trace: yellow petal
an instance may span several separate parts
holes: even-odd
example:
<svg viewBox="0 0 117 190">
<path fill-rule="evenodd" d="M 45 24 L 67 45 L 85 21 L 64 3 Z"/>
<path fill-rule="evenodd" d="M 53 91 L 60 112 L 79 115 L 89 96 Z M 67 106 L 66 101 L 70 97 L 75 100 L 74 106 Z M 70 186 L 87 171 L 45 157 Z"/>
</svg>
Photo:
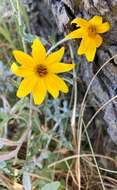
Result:
<svg viewBox="0 0 117 190">
<path fill-rule="evenodd" d="M 98 15 L 95 16 L 91 19 L 89 20 L 89 24 L 95 25 L 96 26 L 102 24 L 102 17 L 100 16 L 96 16 Z"/>
<path fill-rule="evenodd" d="M 11 67 L 11 69 L 12 73 L 16 74 L 18 76 L 22 77 L 26 77 L 30 76 L 34 74 L 32 70 L 29 68 L 28 70 L 27 68 L 22 66 L 20 67 L 17 66 L 16 63 L 13 63 Z"/>
<path fill-rule="evenodd" d="M 72 32 L 65 36 L 65 38 L 73 39 L 76 38 L 82 38 L 84 36 L 85 36 L 86 31 L 85 33 L 86 30 L 82 28 L 81 28 L 79 29 L 78 29 Z"/>
<path fill-rule="evenodd" d="M 53 53 L 52 53 L 49 55 L 48 56 L 46 60 L 46 64 L 51 65 L 51 64 L 60 62 L 64 54 L 65 49 L 64 48 L 63 46 L 62 48 L 61 48 L 57 51 Z"/>
<path fill-rule="evenodd" d="M 35 77 L 29 77 L 27 78 L 26 78 L 22 80 L 18 90 L 17 92 L 17 96 L 19 97 L 23 97 L 29 94 L 32 90 L 36 82 L 37 78 Z"/>
<path fill-rule="evenodd" d="M 73 24 L 74 23 L 81 27 L 88 27 L 89 23 L 88 25 L 88 21 L 82 18 L 76 18 L 70 23 Z"/>
<path fill-rule="evenodd" d="M 66 84 L 63 79 L 62 79 L 56 75 L 53 74 L 53 77 L 56 82 L 57 86 L 58 86 L 59 90 L 65 93 L 68 93 L 69 90 L 67 85 Z"/>
<path fill-rule="evenodd" d="M 13 53 L 14 56 L 17 62 L 24 66 L 29 68 L 30 67 L 34 67 L 34 65 L 35 65 L 33 60 L 32 57 L 27 54 L 23 52 L 18 50 L 14 50 Z"/>
<path fill-rule="evenodd" d="M 53 75 L 49 74 L 48 75 L 48 76 L 44 78 L 46 87 L 48 92 L 55 98 L 57 98 L 59 95 L 59 90 L 58 85 L 53 77 Z"/>
<path fill-rule="evenodd" d="M 50 83 L 51 87 L 50 85 L 51 89 L 52 90 L 56 90 L 56 88 L 59 92 L 59 90 L 65 93 L 69 92 L 68 91 L 68 87 L 64 81 L 64 80 L 59 77 L 58 76 L 54 74 L 50 74 L 51 80 L 51 85 Z M 49 79 L 48 77 L 48 81 L 49 83 Z M 54 89 L 51 88 L 55 87 L 54 88 Z M 51 86 L 54 85 L 53 87 Z M 56 95 L 55 97 L 57 97 Z"/>
<path fill-rule="evenodd" d="M 95 28 L 97 28 L 97 33 L 104 33 L 108 31 L 109 31 L 110 27 L 110 26 L 109 22 L 104 22 L 106 23 L 101 24 Z"/>
<path fill-rule="evenodd" d="M 91 62 L 93 61 L 95 56 L 96 50 L 96 43 L 95 39 L 89 38 L 84 38 L 86 39 L 82 39 L 80 46 L 77 53 L 79 54 L 77 55 L 80 55 L 85 54 L 88 61 Z"/>
<path fill-rule="evenodd" d="M 52 73 L 61 73 L 69 71 L 73 69 L 75 65 L 76 64 L 72 64 L 58 63 L 54 63 L 56 64 L 52 64 L 49 68 L 48 66 L 48 71 Z"/>
<path fill-rule="evenodd" d="M 45 48 L 39 39 L 35 39 L 33 42 L 32 49 L 32 56 L 34 59 L 36 64 L 43 64 L 45 60 L 46 56 L 46 52 Z"/>
<path fill-rule="evenodd" d="M 85 53 L 86 52 L 87 44 L 87 40 L 83 38 L 81 41 L 80 45 L 78 49 L 78 53 L 77 51 L 78 55 L 81 55 Z"/>
<path fill-rule="evenodd" d="M 46 91 L 46 87 L 44 83 L 44 80 L 40 78 L 35 86 L 32 91 L 32 94 L 34 99 L 34 103 L 37 105 L 39 105 L 43 102 L 46 95 L 47 89 Z"/>
<path fill-rule="evenodd" d="M 88 61 L 91 62 L 93 61 L 96 53 L 96 47 L 94 46 L 95 47 L 91 46 L 89 47 L 88 47 L 85 54 Z"/>
<path fill-rule="evenodd" d="M 96 47 L 98 47 L 102 44 L 103 40 L 101 36 L 97 34 L 94 40 L 95 40 Z"/>
</svg>

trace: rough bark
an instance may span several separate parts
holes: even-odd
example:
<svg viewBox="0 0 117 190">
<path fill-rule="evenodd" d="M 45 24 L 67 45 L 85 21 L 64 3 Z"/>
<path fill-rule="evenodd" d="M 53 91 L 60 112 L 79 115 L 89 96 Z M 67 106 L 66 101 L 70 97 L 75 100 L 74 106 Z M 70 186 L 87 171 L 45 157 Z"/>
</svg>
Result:
<svg viewBox="0 0 117 190">
<path fill-rule="evenodd" d="M 66 28 L 66 24 L 70 28 L 70 22 L 73 18 L 77 17 L 90 18 L 94 15 L 102 15 L 104 19 L 109 21 L 111 24 L 111 30 L 104 35 L 104 41 L 103 46 L 100 47 L 97 52 L 96 57 L 93 64 L 92 63 L 88 63 L 84 57 L 81 58 L 82 63 L 80 67 L 80 77 L 82 81 L 86 84 L 86 88 L 89 84 L 89 83 L 97 70 L 101 67 L 104 62 L 117 53 L 117 30 L 116 26 L 117 22 L 117 0 L 112 0 L 114 1 L 108 0 L 50 0 L 40 1 L 34 5 L 33 0 L 32 0 L 34 7 L 35 5 L 36 10 L 37 11 L 33 13 L 36 14 L 36 23 L 32 22 L 33 26 L 35 26 L 34 31 L 39 34 L 44 35 L 48 35 L 48 30 L 50 34 L 51 33 L 64 33 Z M 96 110 L 100 107 L 106 102 L 117 94 L 117 56 L 104 68 L 96 78 L 94 82 L 91 87 L 90 91 L 88 95 L 88 100 L 91 106 Z M 107 105 L 102 112 L 102 117 L 105 122 L 105 125 L 109 134 L 113 141 L 117 144 L 117 101 L 115 100 Z M 76 40 L 75 44 L 79 43 Z M 38 30 L 37 28 L 38 25 Z"/>
</svg>

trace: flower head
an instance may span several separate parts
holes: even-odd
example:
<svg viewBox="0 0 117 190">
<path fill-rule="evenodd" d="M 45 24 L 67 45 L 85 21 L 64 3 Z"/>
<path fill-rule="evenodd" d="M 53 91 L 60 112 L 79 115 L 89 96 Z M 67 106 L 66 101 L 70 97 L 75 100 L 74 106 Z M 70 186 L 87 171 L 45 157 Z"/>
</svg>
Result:
<svg viewBox="0 0 117 190">
<path fill-rule="evenodd" d="M 62 63 L 61 60 L 63 56 L 64 52 L 64 48 L 63 47 L 57 51 L 47 56 L 46 55 L 46 51 L 44 47 L 39 39 L 35 39 L 32 46 L 32 56 L 29 55 L 21 51 L 17 50 L 13 51 L 14 56 L 16 60 L 20 65 L 18 67 L 16 63 L 13 63 L 11 67 L 11 71 L 18 76 L 24 78 L 21 82 L 21 83 L 17 92 L 17 96 L 19 97 L 23 97 L 31 93 L 34 99 L 34 103 L 38 105 L 42 103 L 45 97 L 47 92 L 48 92 L 55 98 L 57 98 L 59 94 L 59 91 L 66 93 L 68 92 L 68 88 L 65 82 L 56 74 L 61 73 L 72 70 L 74 66 L 74 64 L 70 64 Z"/>
<path fill-rule="evenodd" d="M 72 21 L 72 23 L 76 23 L 79 28 L 67 35 L 66 38 L 72 39 L 77 38 L 82 38 L 80 46 L 78 50 L 78 54 L 80 55 L 85 54 L 88 61 L 93 61 L 95 56 L 96 50 L 102 43 L 103 39 L 102 38 L 99 34 L 107 32 L 110 28 L 110 24 L 107 22 L 102 23 L 102 17 L 100 16 L 94 16 L 92 19 L 88 20 L 83 19 L 81 18 L 77 18 Z"/>
</svg>

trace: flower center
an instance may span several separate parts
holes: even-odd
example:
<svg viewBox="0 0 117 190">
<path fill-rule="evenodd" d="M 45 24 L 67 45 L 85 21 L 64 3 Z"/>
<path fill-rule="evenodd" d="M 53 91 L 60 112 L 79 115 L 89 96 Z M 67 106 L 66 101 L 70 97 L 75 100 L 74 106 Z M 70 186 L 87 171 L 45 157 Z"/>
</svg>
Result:
<svg viewBox="0 0 117 190">
<path fill-rule="evenodd" d="M 38 65 L 36 68 L 36 73 L 39 75 L 37 76 L 43 77 L 48 74 L 48 71 L 46 66 L 42 64 Z"/>
<path fill-rule="evenodd" d="M 92 25 L 88 27 L 88 35 L 91 37 L 95 37 L 96 33 L 97 33 L 96 28 L 96 27 Z"/>
</svg>

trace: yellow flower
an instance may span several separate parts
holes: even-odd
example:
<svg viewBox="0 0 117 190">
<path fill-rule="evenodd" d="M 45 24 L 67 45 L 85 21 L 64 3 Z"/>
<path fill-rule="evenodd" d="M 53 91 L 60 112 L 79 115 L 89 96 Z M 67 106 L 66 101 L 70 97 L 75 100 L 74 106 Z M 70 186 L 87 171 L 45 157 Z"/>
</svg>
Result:
<svg viewBox="0 0 117 190">
<path fill-rule="evenodd" d="M 68 64 L 60 62 L 62 58 L 64 53 L 64 49 L 63 47 L 57 51 L 47 56 L 46 55 L 46 51 L 44 47 L 39 39 L 35 39 L 32 46 L 32 56 L 29 55 L 21 51 L 17 50 L 13 51 L 14 56 L 17 61 L 17 62 L 22 65 L 19 66 L 18 67 L 16 63 L 13 63 L 11 67 L 11 71 L 18 76 L 24 78 L 21 82 L 21 83 L 17 92 L 17 96 L 19 97 L 23 97 L 31 93 L 34 99 L 34 103 L 38 105 L 42 103 L 46 95 L 47 91 L 55 98 L 57 98 L 59 94 L 59 91 L 66 93 L 68 92 L 68 88 L 65 82 L 59 77 L 56 74 L 72 70 L 74 66 L 74 64 Z"/>
<path fill-rule="evenodd" d="M 75 38 L 82 38 L 80 46 L 78 50 L 78 55 L 80 55 L 85 54 L 88 61 L 93 61 L 95 56 L 96 50 L 102 43 L 103 39 L 102 38 L 99 34 L 107 32 L 110 28 L 110 24 L 107 22 L 102 23 L 102 17 L 100 16 L 95 16 L 91 19 L 89 20 L 81 19 L 83 18 L 78 18 L 74 19 L 71 23 L 76 23 L 79 28 L 67 35 L 66 38 L 72 39 Z"/>
</svg>

